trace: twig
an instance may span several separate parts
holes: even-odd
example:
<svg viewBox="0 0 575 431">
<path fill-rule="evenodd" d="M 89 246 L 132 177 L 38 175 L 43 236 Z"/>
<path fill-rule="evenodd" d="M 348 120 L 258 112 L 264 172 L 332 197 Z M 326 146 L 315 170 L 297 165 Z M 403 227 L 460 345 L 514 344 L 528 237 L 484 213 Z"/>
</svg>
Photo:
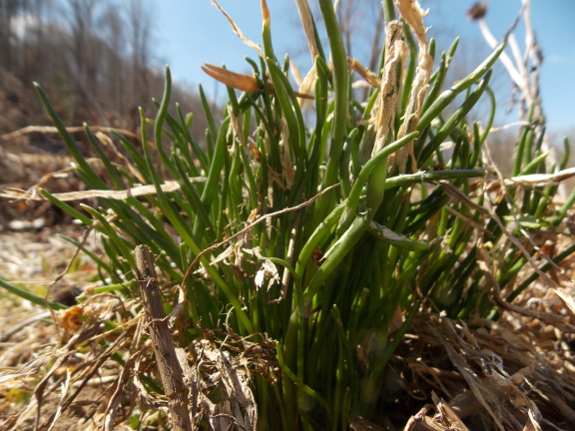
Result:
<svg viewBox="0 0 575 431">
<path fill-rule="evenodd" d="M 168 402 L 172 426 L 174 431 L 191 431 L 192 427 L 185 396 L 185 385 L 183 379 L 183 372 L 177 356 L 175 346 L 168 327 L 162 301 L 160 296 L 158 283 L 154 266 L 153 256 L 147 246 L 139 245 L 135 249 L 134 253 L 140 288 L 141 296 L 149 323 L 151 337 L 158 368 Z"/>
<path fill-rule="evenodd" d="M 492 127 L 489 132 L 490 135 L 497 132 L 502 131 L 515 126 L 528 126 L 530 123 L 527 121 L 518 121 L 516 122 L 507 124 L 503 126 L 499 127 Z"/>
<path fill-rule="evenodd" d="M 50 311 L 46 311 L 32 317 L 16 325 L 7 331 L 3 332 L 0 338 L 0 344 L 8 341 L 12 335 L 16 333 L 25 327 L 31 324 L 39 321 L 43 319 L 51 317 Z"/>
<path fill-rule="evenodd" d="M 62 201 L 74 201 L 95 198 L 102 198 L 118 200 L 125 200 L 131 197 L 143 196 L 156 194 L 158 189 L 153 185 L 143 185 L 124 190 L 89 190 L 74 192 L 55 193 L 52 195 Z M 47 201 L 47 198 L 37 193 L 37 184 L 26 191 L 14 188 L 7 188 L 0 192 L 0 197 L 16 200 L 37 201 Z M 172 192 L 180 189 L 182 185 L 182 181 L 171 180 L 160 185 L 160 189 L 164 192 Z M 189 182 L 202 182 L 206 181 L 206 177 L 188 177 Z M 75 168 L 70 168 L 66 170 L 75 170 Z M 54 175 L 50 174 L 46 177 Z"/>
<path fill-rule="evenodd" d="M 515 64 L 504 51 L 500 57 L 512 80 L 520 91 L 519 104 L 519 115 L 521 120 L 528 120 L 530 107 L 533 109 L 532 120 L 534 124 L 535 142 L 542 138 L 541 150 L 550 152 L 547 162 L 547 166 L 559 165 L 555 149 L 549 145 L 547 137 L 544 133 L 544 128 L 546 121 L 541 104 L 539 77 L 539 70 L 543 60 L 541 49 L 537 43 L 531 22 L 531 15 L 530 0 L 522 0 L 522 7 L 514 22 L 507 31 L 504 37 L 504 41 L 508 41 L 512 51 Z M 512 33 L 515 29 L 522 15 L 525 28 L 525 51 L 522 56 L 517 43 Z M 498 43 L 489 30 L 483 17 L 479 17 L 478 23 L 484 37 L 492 48 Z M 565 199 L 567 195 L 567 190 L 565 184 L 560 184 L 558 188 L 558 195 Z"/>
<path fill-rule="evenodd" d="M 511 78 L 516 85 L 520 88 L 522 93 L 525 91 L 525 85 L 526 85 L 517 69 L 507 54 L 503 52 L 500 57 L 501 60 L 510 75 Z M 492 34 L 489 29 L 484 19 L 482 18 L 478 21 L 481 32 L 489 45 L 494 50 L 498 45 L 498 41 Z"/>
<path fill-rule="evenodd" d="M 501 172 L 493 161 L 488 144 L 484 147 L 486 156 L 489 162 L 498 176 L 501 194 L 506 201 L 512 215 L 520 231 L 523 235 L 540 255 L 562 275 L 570 282 L 574 283 L 570 276 L 562 269 L 545 253 L 541 249 L 535 242 L 531 236 L 520 223 L 519 218 L 512 203 L 507 190 L 505 181 Z M 504 224 L 498 216 L 493 208 L 493 204 L 489 195 L 489 193 L 485 193 L 486 201 L 489 206 L 490 217 L 492 217 L 500 227 L 502 231 L 509 240 L 515 244 L 533 268 L 549 286 L 561 287 L 545 274 L 538 266 L 530 254 L 516 237 L 507 230 Z M 562 171 L 554 175 L 560 175 Z"/>
<path fill-rule="evenodd" d="M 53 133 L 59 133 L 58 128 L 51 126 L 28 126 L 0 136 L 1 140 L 8 140 L 30 133 L 42 133 L 46 134 Z M 141 137 L 138 135 L 128 130 L 102 126 L 89 126 L 90 130 L 93 130 L 107 132 L 114 131 L 118 133 L 141 141 Z M 80 132 L 84 132 L 84 127 L 77 126 L 75 127 L 67 127 L 66 129 L 69 133 Z M 148 140 L 148 144 L 155 148 L 155 143 Z"/>
</svg>

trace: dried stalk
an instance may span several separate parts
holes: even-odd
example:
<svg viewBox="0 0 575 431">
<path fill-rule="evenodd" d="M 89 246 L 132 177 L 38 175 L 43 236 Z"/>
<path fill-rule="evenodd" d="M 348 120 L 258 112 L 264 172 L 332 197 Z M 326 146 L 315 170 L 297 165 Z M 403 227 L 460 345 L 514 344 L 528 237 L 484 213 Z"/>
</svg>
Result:
<svg viewBox="0 0 575 431">
<path fill-rule="evenodd" d="M 154 264 L 153 257 L 148 247 L 139 244 L 134 251 L 137 272 L 140 285 L 140 292 L 151 331 L 150 333 L 153 344 L 159 372 L 168 402 L 171 423 L 174 431 L 191 431 L 192 427 L 187 406 L 185 392 L 186 387 L 183 380 L 183 373 L 176 352 L 175 346 L 171 337 L 159 290 Z"/>
<path fill-rule="evenodd" d="M 531 13 L 530 0 L 522 0 L 522 9 L 516 20 L 510 27 L 504 37 L 504 42 L 508 42 L 513 54 L 514 62 L 504 51 L 500 58 L 510 76 L 512 81 L 519 91 L 519 116 L 521 121 L 528 120 L 530 107 L 533 106 L 532 122 L 537 122 L 535 129 L 535 141 L 539 140 L 546 124 L 546 120 L 541 103 L 539 78 L 540 68 L 543 61 L 543 56 L 541 48 L 537 42 L 531 22 Z M 515 28 L 522 14 L 525 27 L 525 51 L 522 55 L 512 32 Z M 497 41 L 490 31 L 482 14 L 476 18 L 483 36 L 489 45 L 493 48 L 498 45 Z M 547 137 L 543 135 L 542 151 L 551 153 L 547 160 L 548 166 L 559 165 L 555 149 L 549 143 Z M 558 189 L 558 195 L 564 200 L 568 195 L 566 186 L 562 183 Z"/>
</svg>

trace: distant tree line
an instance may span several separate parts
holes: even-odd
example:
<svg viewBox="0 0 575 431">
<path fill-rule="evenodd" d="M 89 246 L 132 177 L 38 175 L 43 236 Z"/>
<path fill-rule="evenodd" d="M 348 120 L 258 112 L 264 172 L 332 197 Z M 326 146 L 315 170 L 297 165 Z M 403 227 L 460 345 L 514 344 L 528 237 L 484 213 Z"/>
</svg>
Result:
<svg viewBox="0 0 575 431">
<path fill-rule="evenodd" d="M 153 33 L 153 25 L 149 2 L 138 0 L 119 1 L 107 0 L 0 0 L 0 95 L 17 100 L 22 95 L 10 93 L 15 78 L 22 83 L 23 88 L 32 89 L 31 81 L 38 81 L 49 95 L 59 113 L 68 125 L 79 125 L 84 122 L 106 126 L 114 126 L 136 130 L 139 126 L 138 106 L 142 106 L 150 117 L 156 112 L 151 97 L 161 98 L 163 89 L 163 70 L 154 68 Z M 179 102 L 184 112 L 195 112 L 192 134 L 201 140 L 206 126 L 202 116 L 201 104 L 196 94 L 185 88 L 176 86 L 171 99 Z M 26 106 L 29 124 L 37 124 L 41 117 L 46 124 L 39 101 L 35 100 L 32 106 Z M 10 105 L 3 103 L 0 108 Z"/>
</svg>

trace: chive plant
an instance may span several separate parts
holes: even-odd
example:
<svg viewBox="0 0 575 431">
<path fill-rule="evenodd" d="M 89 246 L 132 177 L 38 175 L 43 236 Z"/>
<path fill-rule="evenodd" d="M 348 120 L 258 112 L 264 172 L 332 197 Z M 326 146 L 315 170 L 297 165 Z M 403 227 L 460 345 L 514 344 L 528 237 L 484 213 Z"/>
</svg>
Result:
<svg viewBox="0 0 575 431">
<path fill-rule="evenodd" d="M 90 189 L 127 189 L 143 183 L 155 185 L 155 193 L 121 200 L 101 198 L 97 208 L 82 204 L 82 214 L 44 190 L 42 195 L 89 226 L 96 222 L 108 260 L 98 260 L 100 275 L 107 284 L 125 281 L 120 296 L 137 292 L 134 279 L 125 278 L 134 268 L 133 248 L 141 243 L 149 246 L 165 279 L 183 283 L 188 297 L 181 318 L 184 344 L 203 335 L 199 327 L 213 329 L 228 325 L 238 334 L 256 341 L 261 333 L 276 341 L 277 374 L 253 379 L 262 429 L 347 429 L 351 412 L 374 421 L 385 411 L 384 381 L 387 363 L 418 310 L 431 307 L 459 319 L 472 315 L 495 316 L 483 275 L 476 263 L 478 237 L 505 254 L 499 261 L 498 280 L 502 288 L 510 287 L 514 299 L 526 286 L 513 284 L 526 260 L 485 212 L 481 193 L 472 206 L 464 199 L 485 175 L 481 153 L 495 114 L 495 103 L 488 87 L 492 66 L 504 48 L 499 47 L 467 77 L 449 87 L 444 81 L 457 47 L 457 39 L 448 52 L 436 57 L 434 41 L 427 41 L 420 15 L 410 2 L 399 1 L 400 22 L 391 1 L 383 1 L 388 23 L 386 43 L 381 55 L 381 68 L 368 78 L 374 87 L 364 100 L 357 100 L 332 0 L 318 0 L 330 46 L 322 46 L 314 21 L 309 34 L 315 48 L 314 120 L 305 122 L 298 96 L 287 76 L 289 62 L 274 55 L 269 13 L 263 1 L 263 49 L 257 60 L 249 59 L 255 89 L 237 94 L 231 86 L 223 120 L 218 122 L 200 86 L 200 93 L 209 126 L 202 146 L 189 133 L 192 115 L 184 115 L 176 103 L 175 114 L 169 113 L 172 79 L 166 66 L 164 93 L 154 120 L 141 113 L 141 148 L 113 131 L 131 167 L 114 165 L 86 125 L 85 133 L 107 171 L 107 182 L 99 177 L 82 156 L 40 86 L 37 92 L 77 164 L 77 173 Z M 555 187 L 524 189 L 520 204 L 501 199 L 494 210 L 503 219 L 515 210 L 538 226 L 559 224 L 566 211 L 556 213 L 551 203 Z M 547 171 L 529 123 L 520 138 L 514 175 Z M 490 93 L 491 111 L 483 126 L 467 116 L 485 92 Z M 161 187 L 167 180 L 177 180 L 179 188 L 167 192 Z M 448 154 L 439 147 L 449 139 L 455 146 Z M 461 94 L 462 102 L 453 110 L 453 101 Z M 148 137 L 146 124 L 153 124 L 153 135 Z M 310 7 L 300 0 L 297 7 Z"/>
</svg>

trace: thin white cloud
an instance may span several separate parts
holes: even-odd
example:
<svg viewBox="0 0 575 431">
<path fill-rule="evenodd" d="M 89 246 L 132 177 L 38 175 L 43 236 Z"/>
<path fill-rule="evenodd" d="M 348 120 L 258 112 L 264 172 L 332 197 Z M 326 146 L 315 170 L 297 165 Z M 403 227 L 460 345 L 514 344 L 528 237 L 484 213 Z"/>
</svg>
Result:
<svg viewBox="0 0 575 431">
<path fill-rule="evenodd" d="M 575 64 L 575 53 L 573 53 L 569 55 L 561 55 L 553 54 L 545 57 L 545 62 L 549 64 L 558 65 L 566 65 Z"/>
</svg>

